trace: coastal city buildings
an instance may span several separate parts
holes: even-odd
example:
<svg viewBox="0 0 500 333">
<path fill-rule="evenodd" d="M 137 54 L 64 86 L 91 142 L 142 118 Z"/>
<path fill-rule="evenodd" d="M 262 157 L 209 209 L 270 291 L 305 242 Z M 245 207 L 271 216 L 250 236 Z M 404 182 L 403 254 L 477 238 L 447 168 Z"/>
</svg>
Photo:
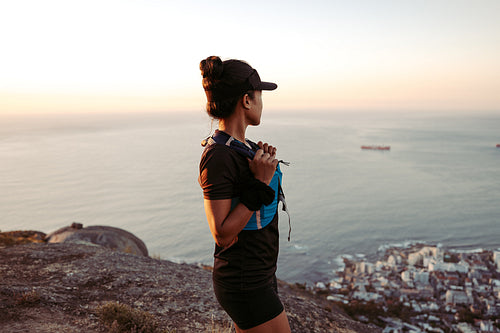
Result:
<svg viewBox="0 0 500 333">
<path fill-rule="evenodd" d="M 416 244 L 406 247 L 392 247 L 385 250 L 378 261 L 370 262 L 363 258 L 344 258 L 344 268 L 336 272 L 336 277 L 328 283 L 317 283 L 315 290 L 328 295 L 327 299 L 336 303 L 352 316 L 361 321 L 370 322 L 385 328 L 383 333 L 422 332 L 434 332 L 438 333 L 451 332 L 500 332 L 500 251 L 475 250 L 471 251 L 459 251 L 445 250 L 439 246 L 430 246 L 423 244 Z"/>
</svg>

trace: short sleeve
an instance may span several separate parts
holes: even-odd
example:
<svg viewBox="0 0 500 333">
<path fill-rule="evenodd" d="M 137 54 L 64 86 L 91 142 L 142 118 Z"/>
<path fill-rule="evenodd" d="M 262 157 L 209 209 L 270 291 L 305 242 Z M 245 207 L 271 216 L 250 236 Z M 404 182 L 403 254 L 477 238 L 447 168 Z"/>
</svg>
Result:
<svg viewBox="0 0 500 333">
<path fill-rule="evenodd" d="M 199 183 L 203 191 L 204 198 L 212 200 L 225 199 L 229 199 L 235 197 L 235 189 L 238 179 L 238 164 L 236 159 L 239 158 L 230 148 L 223 145 L 215 144 L 205 149 L 200 162 L 200 168 Z"/>
</svg>

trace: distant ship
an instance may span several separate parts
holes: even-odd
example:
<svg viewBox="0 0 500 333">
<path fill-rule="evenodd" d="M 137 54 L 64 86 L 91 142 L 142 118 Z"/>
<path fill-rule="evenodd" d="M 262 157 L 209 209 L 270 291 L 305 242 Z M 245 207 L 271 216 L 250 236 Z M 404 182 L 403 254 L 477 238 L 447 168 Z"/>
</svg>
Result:
<svg viewBox="0 0 500 333">
<path fill-rule="evenodd" d="M 496 147 L 499 148 L 500 148 L 500 144 L 496 144 Z"/>
<path fill-rule="evenodd" d="M 367 146 L 363 145 L 362 147 L 361 145 L 361 149 L 368 150 L 390 150 L 390 146 Z"/>
</svg>

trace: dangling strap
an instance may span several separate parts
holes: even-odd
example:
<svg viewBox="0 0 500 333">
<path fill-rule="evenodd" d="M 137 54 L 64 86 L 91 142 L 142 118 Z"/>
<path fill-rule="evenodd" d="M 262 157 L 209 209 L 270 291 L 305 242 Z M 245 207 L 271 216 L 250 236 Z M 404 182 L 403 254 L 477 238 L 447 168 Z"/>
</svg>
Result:
<svg viewBox="0 0 500 333">
<path fill-rule="evenodd" d="M 281 202 L 282 204 L 282 211 L 285 211 L 288 217 L 289 231 L 288 236 L 288 240 L 290 243 L 291 235 L 291 222 L 290 213 L 289 213 L 285 199 L 285 196 L 281 186 L 281 182 L 279 183 L 278 192 L 278 202 Z"/>
</svg>

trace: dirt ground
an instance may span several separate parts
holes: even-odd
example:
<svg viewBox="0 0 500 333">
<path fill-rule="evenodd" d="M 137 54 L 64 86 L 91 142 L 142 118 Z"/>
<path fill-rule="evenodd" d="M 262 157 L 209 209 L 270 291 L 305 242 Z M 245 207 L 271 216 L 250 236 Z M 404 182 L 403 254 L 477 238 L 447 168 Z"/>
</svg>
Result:
<svg viewBox="0 0 500 333">
<path fill-rule="evenodd" d="M 179 332 L 212 332 L 213 327 L 226 327 L 231 324 L 229 317 L 221 310 L 213 295 L 210 268 L 178 263 L 123 253 L 96 246 L 63 243 L 59 244 L 34 243 L 0 248 L 0 332 L 105 332 L 109 331 L 99 320 L 95 309 L 108 302 L 118 302 L 152 314 L 158 321 L 161 328 Z M 280 296 L 286 308 L 292 331 L 302 333 L 313 332 L 364 333 L 379 332 L 380 330 L 352 320 L 322 297 L 310 293 L 295 286 L 279 281 Z"/>
</svg>

